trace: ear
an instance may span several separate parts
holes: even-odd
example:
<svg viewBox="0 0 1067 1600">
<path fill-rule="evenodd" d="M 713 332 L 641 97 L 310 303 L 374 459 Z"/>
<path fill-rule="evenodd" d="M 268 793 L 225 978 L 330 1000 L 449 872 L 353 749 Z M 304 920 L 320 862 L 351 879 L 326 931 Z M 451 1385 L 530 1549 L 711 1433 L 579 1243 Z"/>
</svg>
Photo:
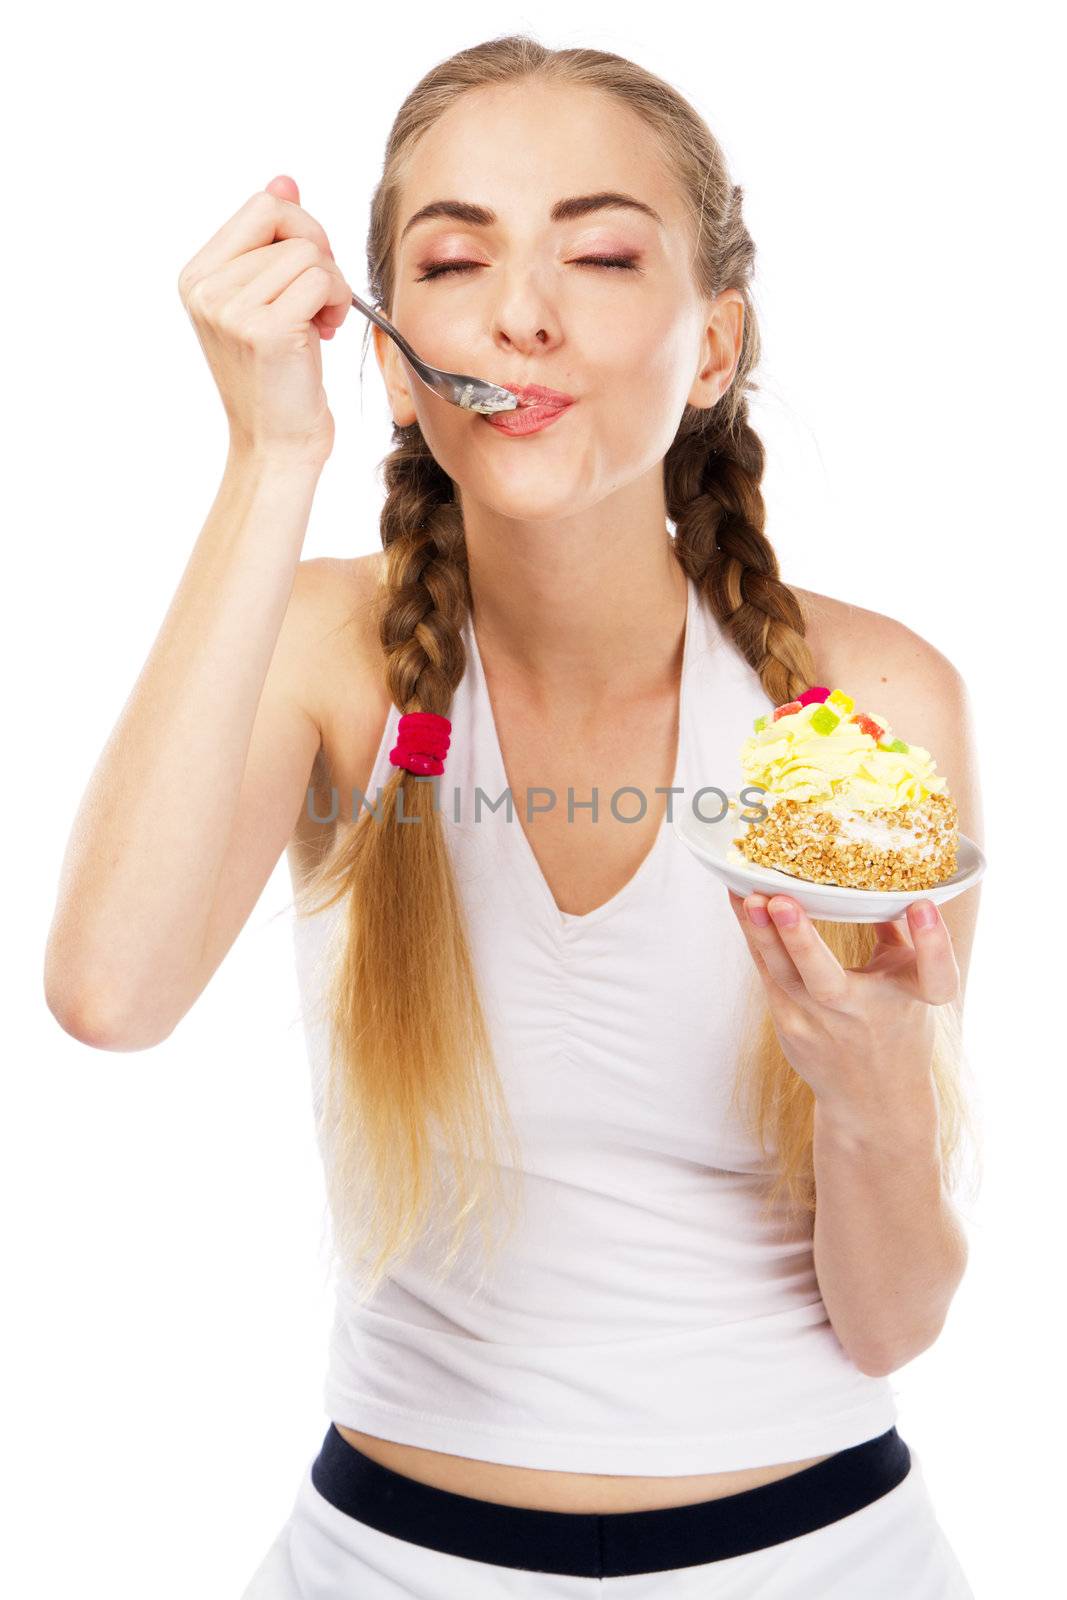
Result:
<svg viewBox="0 0 1067 1600">
<path fill-rule="evenodd" d="M 370 324 L 376 359 L 384 380 L 389 406 L 394 422 L 401 426 L 409 426 L 417 420 L 408 374 L 395 343 L 386 333 L 374 324 Z"/>
<path fill-rule="evenodd" d="M 740 358 L 744 331 L 744 302 L 739 290 L 726 289 L 706 305 L 706 319 L 701 350 L 701 367 L 688 396 L 689 404 L 699 408 L 712 408 L 730 386 Z"/>
</svg>

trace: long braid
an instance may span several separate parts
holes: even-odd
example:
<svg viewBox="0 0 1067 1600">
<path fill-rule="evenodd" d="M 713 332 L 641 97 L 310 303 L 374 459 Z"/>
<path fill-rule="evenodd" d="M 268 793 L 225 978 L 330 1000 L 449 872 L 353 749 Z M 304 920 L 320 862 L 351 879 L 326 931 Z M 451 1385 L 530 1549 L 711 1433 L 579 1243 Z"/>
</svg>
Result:
<svg viewBox="0 0 1067 1600">
<path fill-rule="evenodd" d="M 347 893 L 345 952 L 334 965 L 330 992 L 331 1066 L 326 1095 L 326 1126 L 335 1148 L 327 1167 L 337 1243 L 369 1295 L 389 1268 L 415 1245 L 426 1223 L 441 1224 L 448 1213 L 433 1206 L 433 1187 L 440 1177 L 453 1181 L 452 1244 L 436 1258 L 439 1277 L 452 1266 L 474 1217 L 481 1223 L 483 1246 L 490 1246 L 491 1222 L 505 1219 L 498 1245 L 514 1225 L 519 1190 L 502 1191 L 507 1172 L 519 1173 L 521 1159 L 481 1005 L 465 919 L 432 783 L 394 765 L 380 795 L 380 821 L 369 809 L 326 860 L 313 885 L 333 891 L 306 914 L 323 910 Z M 416 425 L 393 428 L 397 445 L 384 462 L 385 499 L 379 523 L 386 557 L 375 612 L 386 684 L 397 709 L 448 715 L 467 662 L 462 630 L 471 600 L 463 524 L 451 485 Z M 433 1146 L 444 1142 L 452 1165 L 443 1173 L 434 1167 Z M 369 1273 L 364 1269 L 367 1249 L 377 1250 Z"/>
<path fill-rule="evenodd" d="M 811 684 L 814 665 L 804 634 L 804 619 L 796 596 L 780 576 L 777 555 L 764 534 L 765 508 L 760 488 L 765 456 L 763 444 L 747 420 L 747 403 L 741 402 L 734 419 L 716 433 L 693 429 L 680 432 L 668 455 L 665 475 L 667 512 L 676 525 L 675 553 L 688 574 L 701 586 L 716 615 L 755 671 L 774 704 L 783 704 Z"/>
<path fill-rule="evenodd" d="M 761 486 L 765 457 L 764 445 L 747 420 L 747 402 L 731 391 L 729 402 L 694 417 L 687 412 L 664 465 L 667 512 L 675 526 L 674 552 L 682 567 L 697 584 L 711 610 L 758 676 L 772 705 L 785 703 L 813 682 L 814 666 L 798 599 L 781 578 L 777 556 L 764 533 L 765 509 Z M 748 1114 L 750 1130 L 758 1136 L 766 1154 L 768 1134 L 775 1143 L 774 1181 L 767 1200 L 768 1210 L 786 1190 L 793 1208 L 811 1208 L 814 1203 L 814 1096 L 807 1082 L 791 1068 L 778 1039 L 757 973 L 749 974 L 748 1006 L 734 1089 L 734 1104 Z M 815 925 L 845 965 L 863 964 L 874 948 L 873 932 L 862 925 L 819 923 Z"/>
</svg>

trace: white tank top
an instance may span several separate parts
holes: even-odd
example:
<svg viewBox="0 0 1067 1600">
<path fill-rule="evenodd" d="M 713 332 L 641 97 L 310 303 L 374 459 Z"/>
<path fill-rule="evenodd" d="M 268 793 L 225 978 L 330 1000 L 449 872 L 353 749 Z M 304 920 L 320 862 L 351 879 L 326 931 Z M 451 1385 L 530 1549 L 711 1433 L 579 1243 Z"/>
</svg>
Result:
<svg viewBox="0 0 1067 1600">
<path fill-rule="evenodd" d="M 364 1302 L 340 1267 L 324 1397 L 330 1420 L 377 1436 L 457 1455 L 535 1468 L 604 1474 L 673 1476 L 746 1468 L 835 1452 L 886 1431 L 898 1417 L 889 1379 L 865 1375 L 849 1359 L 829 1323 L 813 1267 L 812 1218 L 761 1220 L 758 1178 L 771 1166 L 730 1108 L 741 1006 L 752 961 L 721 884 L 690 854 L 665 818 L 652 848 L 623 889 L 585 916 L 559 911 L 521 826 L 518 804 L 473 816 L 475 787 L 495 801 L 508 785 L 470 617 L 463 628 L 468 662 L 449 714 L 453 725 L 439 799 L 498 1067 L 523 1153 L 520 1221 L 477 1294 L 466 1277 L 477 1252 L 461 1253 L 453 1277 L 433 1284 L 436 1258 L 417 1250 Z M 687 578 L 688 594 L 674 805 L 688 805 L 702 785 L 738 792 L 741 740 L 770 703 L 760 681 Z M 296 922 L 294 933 L 316 1118 L 321 1118 L 327 1035 L 319 1000 L 336 908 Z M 366 794 L 371 804 L 389 779 L 399 711 L 391 708 Z M 718 813 L 716 795 L 697 802 L 707 817 Z M 618 813 L 632 815 L 637 801 L 623 795 Z"/>
</svg>

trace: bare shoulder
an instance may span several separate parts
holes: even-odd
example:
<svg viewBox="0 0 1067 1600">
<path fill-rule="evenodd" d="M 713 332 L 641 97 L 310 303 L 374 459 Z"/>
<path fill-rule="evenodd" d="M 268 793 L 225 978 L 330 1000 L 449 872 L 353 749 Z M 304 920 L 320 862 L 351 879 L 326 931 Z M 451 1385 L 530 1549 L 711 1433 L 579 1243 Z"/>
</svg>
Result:
<svg viewBox="0 0 1067 1600">
<path fill-rule="evenodd" d="M 849 602 L 790 584 L 805 616 L 807 639 L 821 667 L 841 670 L 842 664 L 880 683 L 889 681 L 910 668 L 918 681 L 959 677 L 956 668 L 934 645 L 896 618 Z"/>
<path fill-rule="evenodd" d="M 301 631 L 307 651 L 308 690 L 313 702 L 311 709 L 323 733 L 323 745 L 328 756 L 338 755 L 348 746 L 353 732 L 378 720 L 378 710 L 387 706 L 375 609 L 380 590 L 381 551 L 354 558 L 318 557 L 300 563 L 294 594 L 303 616 Z"/>
<path fill-rule="evenodd" d="M 832 597 L 790 585 L 804 612 L 807 638 L 818 668 L 818 680 L 844 689 L 873 716 L 881 712 L 908 742 L 923 745 L 937 755 L 938 735 L 949 729 L 968 699 L 965 679 L 950 659 L 935 645 L 897 618 Z"/>
<path fill-rule="evenodd" d="M 302 688 L 307 708 L 319 727 L 322 740 L 310 783 L 316 816 L 326 816 L 331 810 L 331 788 L 336 789 L 339 803 L 347 810 L 353 788 L 365 790 L 391 704 L 382 674 L 382 653 L 376 625 L 383 551 L 353 558 L 319 557 L 299 563 L 290 609 L 296 613 L 292 624 L 301 658 Z M 302 817 L 291 845 L 302 870 L 307 864 L 309 846 L 314 857 L 333 831 Z"/>
<path fill-rule="evenodd" d="M 886 718 L 897 737 L 928 750 L 958 807 L 960 832 L 984 848 L 984 824 L 975 723 L 970 696 L 962 673 L 937 646 L 896 618 L 837 599 L 790 585 L 804 612 L 807 638 L 815 660 L 816 682 L 843 689 L 870 716 Z M 965 985 L 981 888 L 980 884 L 941 906 L 942 916 L 949 929 Z"/>
<path fill-rule="evenodd" d="M 378 585 L 382 552 L 350 558 L 334 557 L 318 557 L 302 560 L 297 567 L 294 591 L 307 626 L 317 631 L 323 640 L 340 632 L 347 634 L 347 642 L 355 646 L 362 631 L 359 622 L 366 624 Z"/>
</svg>

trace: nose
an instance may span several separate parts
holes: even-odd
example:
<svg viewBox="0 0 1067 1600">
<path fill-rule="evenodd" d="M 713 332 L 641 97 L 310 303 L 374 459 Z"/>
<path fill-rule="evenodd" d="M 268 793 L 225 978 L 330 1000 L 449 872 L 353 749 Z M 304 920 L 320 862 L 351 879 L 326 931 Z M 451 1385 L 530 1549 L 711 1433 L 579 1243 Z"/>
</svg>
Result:
<svg viewBox="0 0 1067 1600">
<path fill-rule="evenodd" d="M 495 315 L 495 339 L 498 344 L 522 352 L 538 348 L 550 347 L 560 341 L 561 331 L 550 306 L 528 279 L 523 279 L 521 285 L 516 279 L 500 298 Z"/>
<path fill-rule="evenodd" d="M 552 336 L 544 326 L 540 326 L 530 335 L 524 333 L 512 322 L 505 326 L 501 325 L 498 330 L 498 342 L 517 350 L 524 351 L 539 346 L 543 347 L 552 343 Z"/>
</svg>

